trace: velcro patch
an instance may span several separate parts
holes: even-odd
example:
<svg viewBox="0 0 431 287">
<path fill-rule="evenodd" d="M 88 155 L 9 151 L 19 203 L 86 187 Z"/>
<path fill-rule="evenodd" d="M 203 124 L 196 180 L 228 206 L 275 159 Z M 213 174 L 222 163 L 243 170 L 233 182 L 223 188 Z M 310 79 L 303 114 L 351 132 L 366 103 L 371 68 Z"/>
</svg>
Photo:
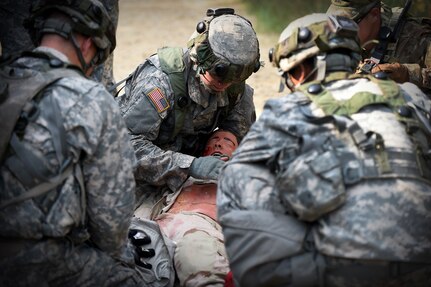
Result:
<svg viewBox="0 0 431 287">
<path fill-rule="evenodd" d="M 165 97 L 162 92 L 159 88 L 156 88 L 147 94 L 147 97 L 150 99 L 154 106 L 157 110 L 160 113 L 166 110 L 170 107 L 169 103 Z"/>
</svg>

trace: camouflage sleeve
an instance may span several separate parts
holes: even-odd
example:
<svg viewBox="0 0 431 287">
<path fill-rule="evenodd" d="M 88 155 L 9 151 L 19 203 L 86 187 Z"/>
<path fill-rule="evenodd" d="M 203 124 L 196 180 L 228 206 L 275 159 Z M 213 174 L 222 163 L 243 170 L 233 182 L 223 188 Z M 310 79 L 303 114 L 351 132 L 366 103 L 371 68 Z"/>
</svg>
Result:
<svg viewBox="0 0 431 287">
<path fill-rule="evenodd" d="M 116 103 L 112 97 L 105 90 L 102 85 L 75 83 L 73 87 L 79 87 L 82 97 L 70 109 L 67 114 L 69 135 L 68 142 L 78 150 L 82 150 L 82 166 L 85 182 L 87 202 L 87 222 L 88 230 L 91 236 L 90 240 L 100 249 L 115 257 L 120 257 L 122 250 L 126 244 L 128 230 L 133 211 L 135 196 L 135 187 L 132 164 L 134 155 L 128 140 L 128 134 Z"/>
<path fill-rule="evenodd" d="M 255 106 L 254 107 L 253 96 L 254 90 L 250 86 L 246 84 L 245 89 L 235 106 L 226 119 L 220 124 L 220 128 L 223 129 L 228 130 L 237 135 L 239 141 L 243 140 L 242 139 L 248 131 L 250 127 L 256 119 Z"/>
<path fill-rule="evenodd" d="M 428 21 L 424 22 L 418 22 L 419 18 L 412 18 L 412 21 L 407 21 L 400 36 L 396 45 L 395 58 L 390 61 L 393 62 L 400 62 L 408 71 L 409 77 L 409 81 L 415 84 L 425 91 L 431 91 L 431 27 Z M 425 21 L 424 19 L 420 21 Z"/>
<path fill-rule="evenodd" d="M 419 86 L 422 90 L 426 90 L 431 91 L 431 37 L 429 37 L 428 42 L 426 53 L 423 58 L 425 64 L 421 65 L 417 63 L 411 64 L 404 64 L 408 70 L 409 74 L 409 81 Z"/>
<path fill-rule="evenodd" d="M 168 150 L 164 150 L 155 145 L 150 141 L 145 139 L 145 135 L 132 135 L 132 142 L 138 162 L 135 172 L 135 178 L 138 180 L 143 180 L 154 185 L 160 186 L 165 184 L 174 191 L 179 189 L 188 176 L 188 169 L 195 158 L 192 156 Z"/>
<path fill-rule="evenodd" d="M 137 69 L 133 78 L 126 83 L 126 93 L 117 99 L 127 126 L 132 136 L 131 138 L 132 142 L 138 162 L 135 172 L 135 176 L 137 180 L 143 180 L 153 185 L 168 185 L 171 190 L 177 190 L 186 179 L 188 175 L 188 170 L 194 157 L 184 154 L 160 148 L 153 142 L 158 138 L 161 126 L 168 114 L 173 110 L 174 102 L 174 96 L 167 75 L 148 61 L 147 61 Z M 155 106 L 150 95 L 155 91 L 158 91 L 160 96 L 170 105 L 167 107 L 159 106 Z M 151 57 L 150 60 L 156 61 L 155 57 Z"/>
</svg>

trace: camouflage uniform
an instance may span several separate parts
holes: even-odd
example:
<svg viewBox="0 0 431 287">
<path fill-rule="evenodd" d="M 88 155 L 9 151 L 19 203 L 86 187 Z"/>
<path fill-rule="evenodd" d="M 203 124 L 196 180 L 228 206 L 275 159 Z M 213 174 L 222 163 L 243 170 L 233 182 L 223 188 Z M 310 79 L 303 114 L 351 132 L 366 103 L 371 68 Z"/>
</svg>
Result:
<svg viewBox="0 0 431 287">
<path fill-rule="evenodd" d="M 401 114 L 396 113 L 386 104 L 367 104 L 357 111 L 353 107 L 361 100 L 370 102 L 389 92 L 389 85 L 394 93 L 405 98 L 416 97 L 427 109 L 431 108 L 431 103 L 417 87 L 410 83 L 398 85 L 392 81 L 342 72 L 339 66 L 320 80 L 309 82 L 298 87 L 294 93 L 267 102 L 259 119 L 251 128 L 232 158 L 221 171 L 217 196 L 218 214 L 225 238 L 227 253 L 237 286 L 430 286 L 431 236 L 429 227 L 431 220 L 431 177 L 428 160 L 425 166 L 425 177 L 417 167 L 415 151 L 419 148 L 406 131 L 406 126 L 398 120 Z M 303 45 L 303 51 L 311 50 L 303 43 L 310 41 L 309 30 L 298 30 L 294 24 L 291 30 L 299 39 L 281 37 L 278 45 Z M 320 48 L 339 43 L 341 37 L 326 41 L 324 36 L 319 39 Z M 294 59 L 302 56 L 285 51 Z M 372 134 L 377 135 L 369 147 Z M 374 146 L 381 151 L 373 154 Z M 335 56 L 350 57 L 335 52 Z"/>
<path fill-rule="evenodd" d="M 176 84 L 184 87 L 184 96 L 179 98 L 174 90 L 170 75 L 162 70 L 160 54 L 163 49 L 149 58 L 139 66 L 126 83 L 125 94 L 118 97 L 118 102 L 127 126 L 131 134 L 131 139 L 138 161 L 138 166 L 135 176 L 138 182 L 138 188 L 148 196 L 151 189 L 156 201 L 161 195 L 160 189 L 167 188 L 171 191 L 177 191 L 189 175 L 192 162 L 200 155 L 209 134 L 217 128 L 223 129 L 234 133 L 239 140 L 245 135 L 255 118 L 255 110 L 253 102 L 253 89 L 244 82 L 251 74 L 256 63 L 259 63 L 258 41 L 249 23 L 246 30 L 240 26 L 236 31 L 225 30 L 213 36 L 222 43 L 217 42 L 218 50 L 226 51 L 226 59 L 232 58 L 242 60 L 241 65 L 246 66 L 240 68 L 238 63 L 236 68 L 242 72 L 241 77 L 231 79 L 241 81 L 236 84 L 240 89 L 229 92 L 214 92 L 205 87 L 200 78 L 203 73 L 211 69 L 213 63 L 220 60 L 210 48 L 201 46 L 209 45 L 207 39 L 199 42 L 205 33 L 195 35 L 191 40 L 196 39 L 191 50 L 183 49 L 181 56 L 174 58 L 184 64 L 184 69 L 179 71 L 181 82 Z M 199 53 L 204 50 L 205 60 L 199 60 L 201 55 L 196 52 L 196 46 L 200 46 Z M 243 30 L 252 35 L 240 39 Z M 243 46 L 250 50 L 250 53 L 240 53 Z M 227 15 L 237 20 L 246 21 L 242 17 Z M 177 118 L 179 115 L 184 117 L 181 126 Z M 146 197 L 144 204 L 148 204 L 151 200 Z M 233 27 L 229 17 L 226 22 Z M 177 108 L 184 108 L 181 113 Z M 174 134 L 177 129 L 178 133 Z"/>
<path fill-rule="evenodd" d="M 128 142 L 128 135 L 116 103 L 101 85 L 80 77 L 61 79 L 43 92 L 41 104 L 52 99 L 58 104 L 66 131 L 67 149 L 73 163 L 81 166 L 85 180 L 85 191 L 86 205 L 82 200 L 82 196 L 77 179 L 73 174 L 67 177 L 63 184 L 45 195 L 27 200 L 0 209 L 2 254 L 0 261 L 0 270 L 1 286 L 29 286 L 37 282 L 41 286 L 75 286 L 79 285 L 104 286 L 135 286 L 142 281 L 134 267 L 133 257 L 126 247 L 128 230 L 135 200 L 132 167 L 134 156 Z M 53 171 L 58 170 L 60 164 L 55 155 L 53 143 L 47 125 L 49 119 L 42 113 L 33 120 L 29 122 L 22 137 L 23 142 L 49 160 L 49 169 Z M 2 164 L 1 169 L 1 202 L 20 195 L 27 190 L 17 179 L 7 166 Z M 13 62 L 10 66 L 38 70 L 47 65 L 48 60 L 43 58 L 23 57 Z M 34 50 L 67 63 L 67 58 L 58 51 L 48 48 L 38 48 Z M 82 221 L 86 222 L 85 226 L 80 225 Z"/>
<path fill-rule="evenodd" d="M 206 140 L 205 136 L 209 134 L 217 127 L 232 131 L 241 137 L 245 135 L 252 122 L 254 111 L 253 96 L 253 89 L 247 85 L 244 92 L 239 98 L 232 112 L 224 118 L 219 116 L 222 109 L 230 104 L 226 93 L 210 94 L 201 84 L 196 69 L 192 62 L 187 58 L 188 66 L 185 70 L 192 70 L 188 75 L 187 85 L 190 102 L 187 108 L 183 128 L 174 140 L 170 139 L 175 119 L 174 110 L 177 103 L 167 75 L 161 70 L 158 55 L 153 55 L 144 62 L 135 73 L 132 79 L 126 83 L 126 93 L 118 98 L 119 105 L 127 125 L 132 135 L 131 139 L 139 162 L 139 166 L 136 175 L 137 180 L 142 180 L 155 185 L 166 185 L 172 190 L 178 190 L 188 176 L 188 168 L 193 160 L 200 152 Z M 159 112 L 147 95 L 158 88 L 169 104 L 168 108 Z M 201 149 L 193 150 L 199 143 Z"/>
<path fill-rule="evenodd" d="M 156 220 L 160 227 L 163 233 L 175 243 L 174 263 L 176 272 L 181 286 L 218 286 L 223 287 L 226 275 L 230 271 L 224 244 L 224 238 L 219 224 L 216 219 L 205 214 L 205 212 L 195 211 L 199 208 L 175 211 L 171 209 L 172 205 L 181 191 L 188 188 L 197 188 L 199 192 L 204 193 L 210 189 L 216 190 L 216 185 L 213 183 L 194 182 L 193 178 L 189 178 L 181 189 L 174 196 L 169 197 L 167 206 L 164 208 L 164 212 L 158 216 Z M 200 201 L 196 206 L 203 203 Z M 215 208 L 215 199 L 213 203 Z"/>
<path fill-rule="evenodd" d="M 2 48 L 2 55 L 5 57 L 18 54 L 24 51 L 29 51 L 33 49 L 34 45 L 28 31 L 24 26 L 24 22 L 29 16 L 32 2 L 35 1 L 27 0 L 16 1 L 6 0 L 1 2 L 0 7 L 0 41 Z M 92 74 L 92 79 L 102 83 L 108 88 L 114 84 L 113 71 L 113 54 L 111 54 L 104 64 L 98 65 Z M 105 7 L 111 17 L 113 23 L 117 28 L 119 11 L 118 0 L 101 0 Z"/>
<path fill-rule="evenodd" d="M 408 16 L 406 21 L 400 33 L 396 43 L 391 43 L 388 48 L 387 53 L 384 59 L 384 63 L 401 63 L 408 69 L 409 81 L 417 85 L 428 95 L 431 91 L 431 20 L 426 18 L 417 18 Z M 354 0 L 350 1 L 338 0 L 333 0 L 331 5 L 328 10 L 328 13 L 341 15 L 349 17 L 355 17 L 358 7 L 364 7 L 370 3 L 376 1 L 372 0 Z M 389 27 L 393 30 L 397 22 L 402 9 L 398 7 L 391 8 L 382 3 L 381 13 L 382 21 L 381 27 Z M 366 59 L 370 57 L 372 51 L 366 51 L 364 58 Z"/>
<path fill-rule="evenodd" d="M 409 81 L 415 84 L 428 94 L 431 94 L 431 20 L 427 19 L 408 17 L 408 18 L 399 36 L 397 43 L 389 48 L 388 55 L 384 62 L 391 63 L 395 63 L 397 62 L 403 64 L 407 67 L 409 75 Z M 402 8 L 396 8 L 388 9 L 388 7 L 383 6 L 383 10 L 382 17 L 383 21 L 382 26 L 394 27 L 398 16 L 401 12 Z"/>
</svg>

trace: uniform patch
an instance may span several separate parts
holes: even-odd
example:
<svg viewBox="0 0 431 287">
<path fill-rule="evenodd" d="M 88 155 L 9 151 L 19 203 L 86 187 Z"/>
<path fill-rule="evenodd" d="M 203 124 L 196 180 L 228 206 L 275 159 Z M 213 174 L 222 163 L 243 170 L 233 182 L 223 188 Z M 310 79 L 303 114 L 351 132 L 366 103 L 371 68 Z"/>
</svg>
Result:
<svg viewBox="0 0 431 287">
<path fill-rule="evenodd" d="M 165 97 L 162 92 L 159 88 L 156 88 L 147 94 L 147 96 L 151 101 L 156 108 L 159 113 L 160 113 L 166 110 L 170 107 L 169 103 Z"/>
</svg>

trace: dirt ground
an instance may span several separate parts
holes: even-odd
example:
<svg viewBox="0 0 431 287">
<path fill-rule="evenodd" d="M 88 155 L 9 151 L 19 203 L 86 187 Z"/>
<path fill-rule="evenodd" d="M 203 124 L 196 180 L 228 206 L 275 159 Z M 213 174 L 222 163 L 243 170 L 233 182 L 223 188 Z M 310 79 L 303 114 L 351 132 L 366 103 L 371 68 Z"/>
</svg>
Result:
<svg viewBox="0 0 431 287">
<path fill-rule="evenodd" d="M 261 60 L 265 61 L 265 66 L 247 80 L 248 84 L 253 87 L 255 91 L 254 98 L 257 114 L 261 113 L 265 100 L 271 97 L 279 96 L 278 91 L 280 79 L 275 68 L 268 62 L 268 51 L 277 41 L 278 35 L 271 35 L 260 33 L 258 25 L 253 17 L 247 12 L 241 1 L 229 0 L 121 0 L 119 22 L 117 30 L 117 47 L 114 54 L 114 74 L 117 81 L 123 79 L 129 74 L 147 57 L 156 52 L 159 47 L 168 46 L 176 46 L 185 47 L 190 36 L 194 31 L 197 23 L 204 18 L 207 8 L 226 7 L 232 7 L 239 14 L 249 19 L 255 27 L 260 44 Z"/>
</svg>

